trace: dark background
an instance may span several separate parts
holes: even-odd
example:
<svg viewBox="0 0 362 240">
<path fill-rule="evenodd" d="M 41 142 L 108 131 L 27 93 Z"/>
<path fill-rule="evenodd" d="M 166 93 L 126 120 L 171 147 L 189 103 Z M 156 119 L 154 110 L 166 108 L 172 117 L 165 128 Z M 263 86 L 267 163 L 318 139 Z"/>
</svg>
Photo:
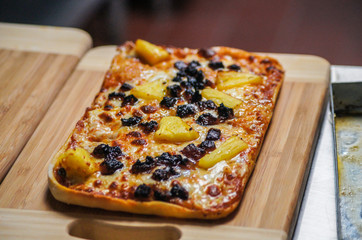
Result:
<svg viewBox="0 0 362 240">
<path fill-rule="evenodd" d="M 362 65 L 362 0 L 222 0 L 102 0 L 0 0 L 0 21 L 9 22 L 76 27 L 84 29 L 92 35 L 94 46 L 114 44 L 120 44 L 127 40 L 134 40 L 141 38 L 157 44 L 197 48 L 219 45 L 241 48 L 249 51 L 308 54 L 317 55 L 327 59 L 331 64 L 348 65 Z"/>
</svg>

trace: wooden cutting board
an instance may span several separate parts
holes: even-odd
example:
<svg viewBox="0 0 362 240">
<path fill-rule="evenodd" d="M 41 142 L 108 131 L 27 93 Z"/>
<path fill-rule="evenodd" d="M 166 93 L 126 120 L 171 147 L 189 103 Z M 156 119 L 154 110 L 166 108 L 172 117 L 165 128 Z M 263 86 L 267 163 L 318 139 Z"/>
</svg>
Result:
<svg viewBox="0 0 362 240">
<path fill-rule="evenodd" d="M 208 226 L 210 230 L 208 236 L 213 237 L 215 226 L 237 226 L 241 235 L 248 228 L 260 229 L 260 233 L 272 229 L 280 233 L 280 239 L 291 237 L 302 197 L 316 140 L 319 130 L 321 116 L 324 106 L 329 80 L 329 63 L 322 58 L 308 55 L 269 54 L 279 60 L 286 69 L 286 78 L 280 94 L 273 118 L 255 168 L 240 205 L 232 215 L 224 219 L 213 221 L 187 220 L 170 219 L 151 216 L 138 216 L 131 214 L 94 209 L 68 205 L 58 202 L 52 197 L 47 188 L 47 170 L 49 161 L 65 141 L 75 125 L 76 121 L 82 116 L 86 107 L 90 105 L 96 94 L 99 90 L 105 73 L 115 53 L 115 46 L 94 48 L 86 54 L 57 97 L 0 187 L 0 208 L 13 208 L 51 211 L 61 215 L 74 214 L 91 214 L 93 218 L 108 216 L 127 218 L 131 222 L 135 217 L 139 221 L 181 225 Z M 223 236 L 227 237 L 228 231 L 225 231 Z M 260 235 L 259 239 L 266 239 Z"/>
<path fill-rule="evenodd" d="M 11 166 L 60 90 L 82 56 L 91 46 L 91 39 L 87 33 L 75 29 L 13 24 L 0 23 L 0 130 L 0 183 L 5 176 Z"/>
<path fill-rule="evenodd" d="M 210 226 L 199 224 L 199 225 L 166 223 L 161 221 L 150 221 L 146 222 L 142 219 L 135 217 L 131 219 L 127 218 L 112 217 L 106 216 L 96 219 L 92 215 L 82 214 L 64 214 L 56 212 L 12 209 L 0 209 L 0 239 L 68 239 L 72 239 L 115 240 L 123 239 L 142 240 L 195 240 L 197 239 L 202 240 L 206 239 L 213 240 L 218 240 L 227 238 L 229 240 L 255 240 L 260 239 L 279 240 L 285 238 L 285 233 L 275 230 L 263 230 L 255 228 L 251 228 L 223 225 L 218 225 L 212 226 L 212 234 L 210 234 Z"/>
</svg>

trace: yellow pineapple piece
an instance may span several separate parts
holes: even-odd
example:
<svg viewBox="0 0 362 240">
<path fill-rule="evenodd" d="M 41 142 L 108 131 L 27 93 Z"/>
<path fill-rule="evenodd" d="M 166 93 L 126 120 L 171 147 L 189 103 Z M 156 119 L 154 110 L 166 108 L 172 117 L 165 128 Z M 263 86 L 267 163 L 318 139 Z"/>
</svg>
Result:
<svg viewBox="0 0 362 240">
<path fill-rule="evenodd" d="M 205 98 L 213 101 L 217 104 L 220 105 L 222 102 L 226 107 L 233 108 L 234 108 L 242 103 L 242 101 L 231 96 L 223 92 L 219 91 L 215 89 L 209 88 L 205 88 L 207 89 L 202 90 L 201 95 Z"/>
<path fill-rule="evenodd" d="M 166 116 L 168 117 L 163 117 L 160 122 L 160 126 L 158 130 L 156 132 L 154 138 L 159 141 L 176 142 L 181 142 L 190 141 L 198 138 L 199 134 L 183 121 L 180 117 L 172 116 Z"/>
<path fill-rule="evenodd" d="M 199 167 L 206 169 L 207 169 L 213 166 L 217 163 L 224 160 L 226 161 L 231 159 L 236 156 L 242 151 L 246 149 L 249 145 L 239 138 L 240 137 L 233 136 L 223 143 L 215 150 L 201 158 L 198 163 Z"/>
<path fill-rule="evenodd" d="M 242 86 L 246 84 L 258 84 L 263 83 L 263 78 L 260 76 L 254 74 L 237 72 L 229 71 L 231 72 L 218 72 L 216 84 L 218 89 L 223 90 L 229 89 Z"/>
<path fill-rule="evenodd" d="M 73 179 L 74 180 L 79 181 L 86 178 L 95 172 L 97 169 L 96 165 L 92 159 L 90 155 L 85 149 L 81 148 L 78 148 L 74 149 L 69 149 L 63 153 L 59 156 L 59 160 L 61 165 L 66 171 L 66 175 L 69 179 Z"/>
<path fill-rule="evenodd" d="M 137 86 L 136 86 L 129 92 L 132 94 L 136 97 L 148 100 L 152 100 L 156 99 L 158 100 L 162 100 L 166 93 L 166 90 L 167 80 L 162 79 L 155 81 L 151 82 L 147 82 L 141 85 Z"/>
<path fill-rule="evenodd" d="M 169 54 L 166 50 L 161 47 L 155 45 L 144 40 L 138 39 L 135 44 L 135 49 L 137 54 L 144 60 L 151 65 L 154 65 L 169 58 Z"/>
</svg>

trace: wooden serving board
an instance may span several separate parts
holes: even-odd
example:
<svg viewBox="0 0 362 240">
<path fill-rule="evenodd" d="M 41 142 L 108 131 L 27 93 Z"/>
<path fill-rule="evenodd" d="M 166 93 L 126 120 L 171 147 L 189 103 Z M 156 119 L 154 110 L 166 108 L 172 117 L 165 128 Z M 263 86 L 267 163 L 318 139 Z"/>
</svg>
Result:
<svg viewBox="0 0 362 240">
<path fill-rule="evenodd" d="M 28 210 L 10 209 L 0 209 L 0 239 L 80 239 L 78 238 L 87 239 L 112 240 L 121 239 L 144 240 L 192 240 L 201 239 L 218 240 L 227 238 L 229 240 L 246 240 L 261 239 L 278 240 L 286 238 L 284 233 L 276 230 L 263 230 L 251 228 L 223 225 L 218 225 L 212 226 L 212 234 L 210 234 L 210 226 L 199 224 L 199 225 L 166 223 L 161 221 L 145 222 L 144 219 L 136 217 L 132 219 L 106 216 L 96 219 L 91 215 L 83 214 L 64 214 L 57 212 Z"/>
<path fill-rule="evenodd" d="M 0 23 L 0 130 L 0 183 L 5 176 L 11 166 L 51 104 L 80 59 L 83 55 L 91 46 L 91 40 L 88 34 L 79 30 L 73 29 L 26 25 Z"/>
<path fill-rule="evenodd" d="M 280 239 L 291 237 L 302 197 L 315 145 L 315 140 L 319 131 L 321 113 L 324 107 L 329 80 L 329 63 L 323 59 L 315 56 L 303 55 L 269 54 L 279 60 L 286 69 L 286 78 L 280 94 L 273 118 L 256 165 L 254 172 L 250 180 L 239 208 L 227 218 L 215 221 L 183 220 L 129 214 L 67 205 L 57 201 L 52 197 L 47 188 L 47 174 L 48 164 L 50 160 L 65 141 L 84 111 L 91 103 L 100 88 L 104 75 L 110 64 L 112 58 L 115 54 L 115 47 L 109 46 L 96 48 L 89 51 L 79 64 L 55 100 L 0 187 L 0 208 L 12 208 L 50 211 L 58 216 L 73 214 L 91 214 L 93 219 L 108 216 L 119 218 L 144 222 L 156 222 L 166 224 L 204 226 L 209 227 L 208 236 L 212 239 L 216 227 L 223 226 L 236 226 L 241 234 L 245 234 L 245 229 L 252 228 L 260 231 L 259 239 L 265 239 L 264 231 L 274 230 L 279 232 Z M 228 237 L 227 229 L 224 233 L 224 238 Z"/>
</svg>

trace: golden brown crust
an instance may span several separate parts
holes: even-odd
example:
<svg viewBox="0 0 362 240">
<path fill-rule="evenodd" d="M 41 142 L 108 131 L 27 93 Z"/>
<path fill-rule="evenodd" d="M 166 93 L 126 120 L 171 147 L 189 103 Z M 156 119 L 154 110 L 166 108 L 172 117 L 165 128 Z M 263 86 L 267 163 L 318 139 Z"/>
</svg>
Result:
<svg viewBox="0 0 362 240">
<path fill-rule="evenodd" d="M 115 130 L 120 128 L 119 122 L 120 118 L 129 114 L 136 116 L 141 116 L 148 121 L 153 120 L 159 121 L 162 117 L 171 114 L 175 114 L 175 110 L 164 110 L 159 107 L 157 101 L 142 102 L 153 107 L 157 113 L 144 114 L 139 107 L 127 106 L 119 107 L 110 100 L 109 94 L 130 79 L 132 84 L 139 85 L 145 82 L 144 73 L 170 70 L 176 61 L 181 60 L 189 62 L 193 59 L 203 59 L 199 55 L 198 50 L 188 49 L 166 48 L 171 54 L 170 59 L 153 66 L 142 63 L 137 57 L 128 57 L 135 56 L 133 43 L 128 42 L 119 47 L 120 54 L 114 57 L 111 68 L 107 73 L 101 90 L 95 99 L 91 107 L 87 109 L 82 119 L 77 124 L 72 134 L 59 152 L 53 159 L 49 167 L 48 177 L 50 190 L 55 198 L 65 203 L 102 208 L 109 210 L 183 218 L 192 218 L 213 219 L 225 217 L 235 209 L 240 201 L 247 182 L 252 172 L 267 129 L 270 122 L 276 101 L 284 76 L 284 71 L 278 61 L 272 58 L 259 56 L 242 50 L 224 47 L 215 47 L 211 49 L 216 53 L 212 60 L 222 60 L 227 63 L 236 63 L 247 72 L 251 72 L 264 78 L 264 84 L 260 86 L 252 86 L 244 88 L 238 92 L 226 91 L 233 96 L 242 95 L 243 103 L 237 113 L 235 118 L 216 126 L 223 130 L 223 135 L 218 146 L 235 132 L 249 144 L 249 148 L 238 155 L 231 165 L 225 164 L 220 166 L 218 171 L 212 169 L 212 174 L 197 168 L 188 169 L 190 177 L 185 177 L 183 172 L 181 179 L 176 178 L 168 183 L 156 182 L 147 180 L 147 184 L 157 189 L 164 189 L 173 184 L 190 184 L 189 188 L 194 190 L 198 198 L 193 196 L 186 200 L 176 199 L 165 201 L 157 201 L 153 199 L 134 199 L 135 186 L 145 180 L 145 176 L 135 177 L 127 171 L 117 172 L 117 176 L 113 177 L 103 176 L 98 172 L 93 174 L 83 183 L 70 183 L 60 181 L 57 171 L 62 168 L 61 155 L 69 149 L 85 148 L 90 154 L 96 145 L 103 142 L 113 146 L 119 146 L 129 152 L 136 147 L 135 152 L 126 157 L 125 168 L 129 169 L 136 160 L 132 155 L 142 158 L 151 153 L 160 153 L 160 149 L 152 138 L 154 133 L 146 134 L 137 128 L 127 128 L 125 132 L 118 132 L 114 135 Z M 198 126 L 194 120 L 186 118 L 185 121 L 201 133 L 195 144 L 200 143 L 205 136 L 208 128 Z M 217 191 L 215 197 L 211 194 L 201 201 L 202 196 L 208 195 L 205 189 L 213 183 L 217 184 L 223 189 Z M 173 154 L 178 153 L 186 144 L 167 146 L 161 143 L 163 149 Z M 206 78 L 214 82 L 217 72 L 204 66 L 201 66 Z M 94 123 L 94 118 L 109 130 L 93 129 Z M 203 186 L 192 186 L 198 184 L 199 180 L 206 177 L 211 180 Z M 95 183 L 102 176 L 102 187 L 94 187 Z M 149 151 L 147 145 L 156 146 L 156 150 Z M 97 159 L 96 167 L 101 165 Z M 132 177 L 132 183 L 126 183 Z M 113 108 L 117 108 L 117 112 L 113 112 Z M 203 205 L 205 201 L 209 203 Z"/>
<path fill-rule="evenodd" d="M 239 202 L 237 201 L 231 204 L 230 206 L 223 208 L 221 212 L 203 212 L 199 210 L 193 210 L 177 205 L 159 201 L 143 202 L 132 200 L 128 200 L 113 198 L 107 196 L 97 195 L 90 193 L 81 192 L 70 189 L 63 186 L 56 181 L 53 170 L 54 165 L 51 163 L 48 174 L 48 180 L 49 188 L 53 196 L 58 200 L 65 203 L 94 208 L 101 208 L 106 210 L 130 212 L 131 213 L 155 215 L 167 217 L 204 219 L 217 219 L 225 217 L 228 215 L 238 206 Z M 245 186 L 247 181 L 245 179 L 243 185 Z"/>
</svg>

